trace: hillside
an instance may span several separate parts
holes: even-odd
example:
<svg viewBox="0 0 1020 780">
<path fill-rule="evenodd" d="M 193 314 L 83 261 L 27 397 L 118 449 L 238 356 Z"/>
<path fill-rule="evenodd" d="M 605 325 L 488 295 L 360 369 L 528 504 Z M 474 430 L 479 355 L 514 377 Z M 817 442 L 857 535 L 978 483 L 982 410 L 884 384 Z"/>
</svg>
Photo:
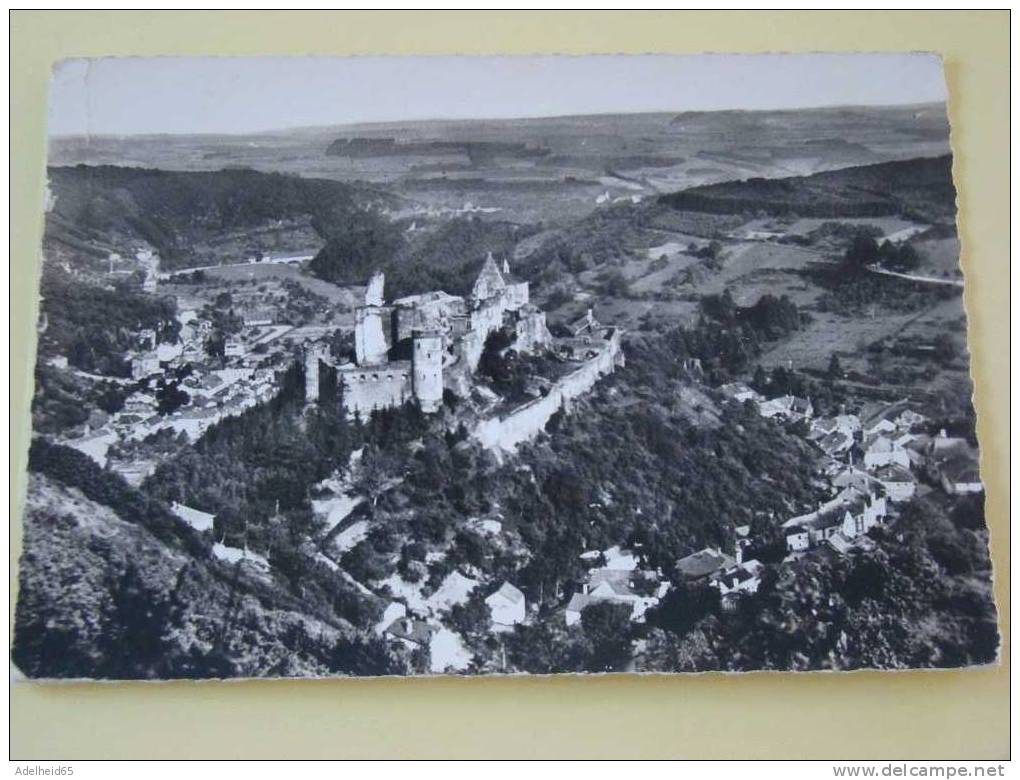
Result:
<svg viewBox="0 0 1020 780">
<path fill-rule="evenodd" d="M 904 216 L 924 221 L 940 222 L 951 221 L 955 213 L 955 190 L 952 180 L 952 161 L 950 156 L 890 162 L 847 168 L 804 176 L 776 179 L 755 178 L 696 187 L 662 196 L 659 201 L 673 209 L 718 214 L 765 213 L 769 215 L 833 218 Z"/>
<path fill-rule="evenodd" d="M 30 458 L 30 486 L 25 514 L 25 530 L 13 660 L 29 677 L 212 677 L 395 673 L 401 663 L 380 643 L 308 597 L 297 599 L 245 563 L 228 564 L 209 556 L 208 544 L 163 506 L 126 485 L 118 476 L 103 472 L 85 456 L 65 448 L 35 442 Z M 329 598 L 342 600 L 346 585 L 333 581 Z"/>
<path fill-rule="evenodd" d="M 69 253 L 76 259 L 104 260 L 110 252 L 127 253 L 141 244 L 153 247 L 160 255 L 164 269 L 239 260 L 260 252 L 315 249 L 322 244 L 321 236 L 335 213 L 357 212 L 387 200 L 380 191 L 352 184 L 243 169 L 185 172 L 111 166 L 50 167 L 48 173 L 53 206 L 47 216 L 44 242 L 54 254 Z"/>
</svg>

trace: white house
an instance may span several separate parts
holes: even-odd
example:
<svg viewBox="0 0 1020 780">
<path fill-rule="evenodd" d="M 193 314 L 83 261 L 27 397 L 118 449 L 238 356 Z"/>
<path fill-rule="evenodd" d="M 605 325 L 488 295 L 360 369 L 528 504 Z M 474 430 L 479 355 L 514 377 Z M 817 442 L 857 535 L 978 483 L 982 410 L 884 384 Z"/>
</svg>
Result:
<svg viewBox="0 0 1020 780">
<path fill-rule="evenodd" d="M 486 598 L 485 602 L 490 609 L 491 619 L 494 626 L 507 628 L 523 622 L 526 615 L 526 601 L 523 592 L 508 582 L 504 582 L 500 588 Z"/>
<path fill-rule="evenodd" d="M 901 502 L 910 500 L 914 496 L 916 489 L 916 481 L 909 469 L 897 464 L 890 464 L 879 469 L 874 475 L 877 481 L 881 484 L 890 500 L 894 502 Z"/>
<path fill-rule="evenodd" d="M 892 464 L 897 464 L 909 469 L 910 463 L 910 458 L 905 448 L 894 440 L 885 435 L 880 433 L 867 438 L 864 443 L 864 464 L 866 468 L 873 469 Z"/>
<path fill-rule="evenodd" d="M 762 400 L 762 396 L 743 382 L 735 382 L 722 385 L 719 389 L 725 396 L 738 402 L 742 403 L 748 400 L 758 401 Z"/>
</svg>

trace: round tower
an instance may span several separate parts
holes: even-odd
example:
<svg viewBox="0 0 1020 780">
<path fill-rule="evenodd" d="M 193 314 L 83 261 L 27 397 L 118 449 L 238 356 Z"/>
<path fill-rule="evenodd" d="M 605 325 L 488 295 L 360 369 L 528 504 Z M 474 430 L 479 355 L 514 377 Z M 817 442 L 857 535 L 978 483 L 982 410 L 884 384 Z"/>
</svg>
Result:
<svg viewBox="0 0 1020 780">
<path fill-rule="evenodd" d="M 442 369 L 443 353 L 443 336 L 437 331 L 416 331 L 412 335 L 413 344 L 412 359 L 412 390 L 415 397 L 425 412 L 433 412 L 438 410 L 442 403 L 443 393 L 443 373 Z"/>
</svg>

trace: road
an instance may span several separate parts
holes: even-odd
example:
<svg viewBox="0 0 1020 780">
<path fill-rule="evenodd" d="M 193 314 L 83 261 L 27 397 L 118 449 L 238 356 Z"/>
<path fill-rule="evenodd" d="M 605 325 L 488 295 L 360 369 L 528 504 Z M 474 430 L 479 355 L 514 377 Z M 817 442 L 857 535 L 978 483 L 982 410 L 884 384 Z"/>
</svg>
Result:
<svg viewBox="0 0 1020 780">
<path fill-rule="evenodd" d="M 165 281 L 177 275 L 188 274 L 196 271 L 217 270 L 258 265 L 287 264 L 304 262 L 312 259 L 315 255 L 301 255 L 277 258 L 266 258 L 260 261 L 246 261 L 238 263 L 209 265 L 177 269 L 159 274 L 159 279 Z"/>
<path fill-rule="evenodd" d="M 884 275 L 896 277 L 916 282 L 945 285 L 953 286 L 963 288 L 964 284 L 963 280 L 949 279 L 908 274 L 901 273 L 879 268 L 871 265 L 868 270 L 874 273 Z"/>
</svg>

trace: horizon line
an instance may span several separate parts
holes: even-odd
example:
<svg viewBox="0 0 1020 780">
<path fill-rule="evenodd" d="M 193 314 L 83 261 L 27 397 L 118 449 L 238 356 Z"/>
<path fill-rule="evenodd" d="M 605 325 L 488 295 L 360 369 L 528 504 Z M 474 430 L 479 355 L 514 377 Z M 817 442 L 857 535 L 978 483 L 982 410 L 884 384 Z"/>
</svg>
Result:
<svg viewBox="0 0 1020 780">
<path fill-rule="evenodd" d="M 696 114 L 747 113 L 807 112 L 840 109 L 887 109 L 929 106 L 945 106 L 948 110 L 948 99 L 898 103 L 825 103 L 809 106 L 779 106 L 767 108 L 747 108 L 735 107 L 704 109 L 662 109 L 642 111 L 635 111 L 466 117 L 426 117 L 399 119 L 388 119 L 322 124 L 283 126 L 242 131 L 147 132 L 139 133 L 69 133 L 47 134 L 47 140 L 156 138 L 167 137 L 241 137 L 251 135 L 270 135 L 282 133 L 362 127 L 373 127 L 420 123 L 450 123 L 534 121 L 540 120 L 635 116 Z"/>
</svg>

